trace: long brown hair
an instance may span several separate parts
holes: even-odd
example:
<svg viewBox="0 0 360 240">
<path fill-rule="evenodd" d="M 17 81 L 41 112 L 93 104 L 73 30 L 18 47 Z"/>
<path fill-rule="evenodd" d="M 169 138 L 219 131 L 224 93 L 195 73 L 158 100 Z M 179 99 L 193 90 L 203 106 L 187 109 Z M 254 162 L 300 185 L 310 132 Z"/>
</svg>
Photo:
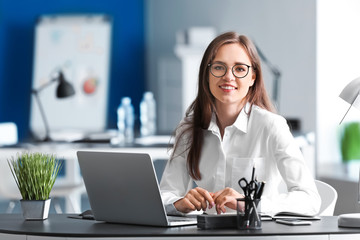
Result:
<svg viewBox="0 0 360 240">
<path fill-rule="evenodd" d="M 188 171 L 191 177 L 196 180 L 201 180 L 201 174 L 199 168 L 200 157 L 204 139 L 203 138 L 203 130 L 208 129 L 213 112 L 216 111 L 215 106 L 215 100 L 210 91 L 209 84 L 209 73 L 208 64 L 212 62 L 216 55 L 220 47 L 226 44 L 237 43 L 243 47 L 249 56 L 254 73 L 256 76 L 254 84 L 249 90 L 246 96 L 246 102 L 249 102 L 251 107 L 248 114 L 250 114 L 253 104 L 275 113 L 275 110 L 266 92 L 261 69 L 260 59 L 255 46 L 249 38 L 243 35 L 240 35 L 234 32 L 227 32 L 218 36 L 210 43 L 205 52 L 200 65 L 198 81 L 198 92 L 197 96 L 186 112 L 186 116 L 185 120 L 177 129 L 182 129 L 177 138 L 177 140 L 181 139 L 185 133 L 189 133 L 189 139 L 186 150 L 189 150 L 187 158 L 187 165 Z M 176 141 L 175 144 L 172 158 L 173 158 L 180 141 Z"/>
</svg>

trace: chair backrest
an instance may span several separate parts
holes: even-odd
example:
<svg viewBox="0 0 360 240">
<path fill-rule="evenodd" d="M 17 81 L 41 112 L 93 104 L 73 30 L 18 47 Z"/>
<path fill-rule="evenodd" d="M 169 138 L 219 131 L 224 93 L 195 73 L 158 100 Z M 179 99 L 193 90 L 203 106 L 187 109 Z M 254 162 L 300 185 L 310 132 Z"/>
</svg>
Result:
<svg viewBox="0 0 360 240">
<path fill-rule="evenodd" d="M 16 157 L 17 155 L 16 154 L 22 150 L 20 149 L 14 148 L 11 148 L 7 149 L 3 149 L 1 150 L 0 163 L 0 199 L 14 200 L 18 200 L 22 198 L 10 169 L 7 160 L 11 158 L 12 157 Z"/>
<path fill-rule="evenodd" d="M 7 122 L 5 123 L 0 123 L 0 146 L 12 145 L 17 143 L 18 141 L 18 133 L 16 124 L 11 122 Z"/>
<path fill-rule="evenodd" d="M 335 206 L 338 196 L 337 191 L 330 185 L 324 182 L 315 179 L 315 183 L 317 187 L 319 194 L 321 198 L 321 205 L 320 210 L 318 214 L 320 216 L 332 216 L 334 213 Z"/>
</svg>

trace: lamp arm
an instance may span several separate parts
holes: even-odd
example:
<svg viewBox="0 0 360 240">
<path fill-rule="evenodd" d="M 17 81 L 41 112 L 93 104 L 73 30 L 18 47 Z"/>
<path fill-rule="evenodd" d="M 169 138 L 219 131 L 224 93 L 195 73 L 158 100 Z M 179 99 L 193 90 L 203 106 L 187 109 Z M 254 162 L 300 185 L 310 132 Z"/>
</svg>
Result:
<svg viewBox="0 0 360 240">
<path fill-rule="evenodd" d="M 280 70 L 273 65 L 266 57 L 258 46 L 255 43 L 255 46 L 257 50 L 260 57 L 263 61 L 269 68 L 274 76 L 278 78 L 277 79 L 281 76 L 281 74 Z"/>
<path fill-rule="evenodd" d="M 33 93 L 36 92 L 36 95 L 38 93 L 50 85 L 58 80 L 57 76 L 56 78 L 54 78 L 46 83 L 40 86 L 39 88 L 35 89 L 32 90 Z"/>
<path fill-rule="evenodd" d="M 346 112 L 344 116 L 341 120 L 339 124 L 340 126 L 342 122 L 349 111 L 352 106 L 352 103 Z"/>
<path fill-rule="evenodd" d="M 280 73 L 279 75 L 275 75 L 274 77 L 273 92 L 273 97 L 275 101 L 275 102 L 277 105 L 278 108 L 279 106 L 279 93 L 280 77 Z"/>
<path fill-rule="evenodd" d="M 273 65 L 266 57 L 258 46 L 254 43 L 255 47 L 258 53 L 261 60 L 267 65 L 274 77 L 273 91 L 273 98 L 275 103 L 279 108 L 279 92 L 280 78 L 281 74 L 280 70 Z"/>
<path fill-rule="evenodd" d="M 42 104 L 38 95 L 38 92 L 45 88 L 47 86 L 53 81 L 48 82 L 50 83 L 45 84 L 37 90 L 32 90 L 32 94 L 34 94 L 34 96 L 39 107 L 40 112 L 45 126 L 45 137 L 43 141 L 49 141 L 51 140 L 50 135 L 50 131 L 47 119 L 43 108 Z"/>
<path fill-rule="evenodd" d="M 349 111 L 352 106 L 353 106 L 359 109 L 359 104 L 358 102 L 360 99 L 358 99 L 360 95 L 360 89 L 356 96 L 354 100 L 351 103 L 343 118 L 341 120 L 339 124 L 340 125 L 343 121 L 345 117 Z M 346 100 L 344 100 L 348 102 L 350 101 Z"/>
</svg>

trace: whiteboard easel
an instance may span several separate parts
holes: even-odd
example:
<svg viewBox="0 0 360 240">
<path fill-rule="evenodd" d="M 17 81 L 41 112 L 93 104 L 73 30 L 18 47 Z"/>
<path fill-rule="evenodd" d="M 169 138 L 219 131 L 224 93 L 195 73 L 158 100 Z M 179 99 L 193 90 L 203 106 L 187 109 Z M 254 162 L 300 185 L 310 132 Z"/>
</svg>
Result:
<svg viewBox="0 0 360 240">
<path fill-rule="evenodd" d="M 106 127 L 106 114 L 108 94 L 109 70 L 111 34 L 111 22 L 106 15 L 45 15 L 40 18 L 35 27 L 35 41 L 34 62 L 33 81 L 32 88 L 36 89 L 45 83 L 49 82 L 60 69 L 64 73 L 65 77 L 75 88 L 75 95 L 69 98 L 61 99 L 56 98 L 56 92 L 57 82 L 45 89 L 39 94 L 50 129 L 50 135 L 53 139 L 60 138 L 70 138 L 92 132 L 104 131 Z M 37 137 L 45 136 L 45 128 L 38 107 L 33 96 L 31 96 L 30 129 Z M 69 133 L 76 134 L 72 137 Z"/>
</svg>

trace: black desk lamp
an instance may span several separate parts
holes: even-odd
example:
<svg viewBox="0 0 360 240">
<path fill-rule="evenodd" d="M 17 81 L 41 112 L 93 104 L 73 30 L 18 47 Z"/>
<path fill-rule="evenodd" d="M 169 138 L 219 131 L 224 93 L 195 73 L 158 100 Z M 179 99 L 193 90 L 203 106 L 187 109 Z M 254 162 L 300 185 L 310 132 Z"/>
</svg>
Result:
<svg viewBox="0 0 360 240">
<path fill-rule="evenodd" d="M 45 113 L 38 94 L 41 91 L 53 83 L 58 81 L 59 83 L 57 87 L 56 93 L 56 97 L 59 98 L 65 98 L 71 96 L 75 94 L 75 91 L 72 85 L 67 81 L 66 81 L 63 73 L 61 70 L 58 72 L 58 76 L 41 86 L 37 89 L 32 89 L 32 95 L 33 93 L 38 104 L 40 111 L 45 127 L 45 137 L 42 141 L 51 141 L 50 134 L 49 126 L 46 118 Z"/>
<path fill-rule="evenodd" d="M 279 110 L 280 107 L 279 95 L 280 85 L 280 81 L 281 73 L 279 69 L 269 61 L 258 46 L 254 43 L 260 58 L 268 67 L 270 70 L 273 76 L 273 82 L 272 97 L 274 101 L 275 105 Z"/>
</svg>

